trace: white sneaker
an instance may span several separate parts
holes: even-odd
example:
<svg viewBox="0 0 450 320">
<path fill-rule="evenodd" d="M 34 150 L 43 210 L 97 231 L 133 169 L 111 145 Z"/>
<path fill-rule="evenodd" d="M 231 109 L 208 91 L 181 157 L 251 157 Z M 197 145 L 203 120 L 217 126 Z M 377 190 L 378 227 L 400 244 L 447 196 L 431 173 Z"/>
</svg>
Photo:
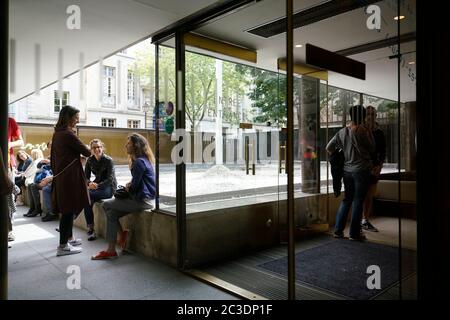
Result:
<svg viewBox="0 0 450 320">
<path fill-rule="evenodd" d="M 82 248 L 80 247 L 75 247 L 73 246 L 68 243 L 65 247 L 62 247 L 58 246 L 57 251 L 57 256 L 69 255 L 74 254 L 80 253 L 82 252 Z"/>
<path fill-rule="evenodd" d="M 68 241 L 69 244 L 73 246 L 78 246 L 82 245 L 82 239 L 76 238 L 78 239 L 73 239 Z"/>
</svg>

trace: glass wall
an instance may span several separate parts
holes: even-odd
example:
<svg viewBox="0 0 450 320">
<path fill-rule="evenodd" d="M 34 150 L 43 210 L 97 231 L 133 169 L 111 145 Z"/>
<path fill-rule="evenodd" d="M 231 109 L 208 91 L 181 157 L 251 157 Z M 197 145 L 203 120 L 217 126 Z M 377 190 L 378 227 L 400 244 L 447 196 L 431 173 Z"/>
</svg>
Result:
<svg viewBox="0 0 450 320">
<path fill-rule="evenodd" d="M 363 6 L 348 6 L 344 3 L 318 3 L 311 5 L 300 1 L 295 3 L 295 14 L 301 26 L 294 33 L 294 53 L 298 61 L 316 61 L 321 59 L 308 59 L 306 47 L 310 44 L 364 64 L 365 76 L 360 78 L 354 73 L 349 61 L 334 59 L 330 61 L 319 61 L 317 67 L 328 69 L 328 88 L 324 82 L 321 91 L 321 132 L 327 139 L 320 138 L 322 165 L 326 167 L 330 156 L 325 150 L 326 143 L 339 132 L 351 132 L 356 126 L 348 127 L 351 122 L 350 107 L 362 104 L 369 115 L 370 105 L 374 107 L 376 117 L 373 124 L 368 116 L 361 128 L 374 133 L 368 135 L 374 137 L 377 150 L 371 161 L 374 168 L 367 177 L 377 177 L 375 170 L 379 165 L 382 171 L 377 180 L 364 180 L 364 174 L 356 170 L 350 174 L 345 172 L 340 197 L 334 195 L 332 168 L 328 167 L 329 184 L 326 205 L 330 235 L 335 235 L 336 239 L 316 238 L 314 246 L 309 238 L 297 242 L 296 257 L 296 280 L 300 283 L 326 290 L 334 299 L 401 299 L 402 283 L 415 277 L 415 246 L 403 246 L 402 224 L 406 224 L 409 232 L 415 225 L 415 220 L 404 221 L 402 210 L 414 210 L 415 204 L 398 196 L 398 189 L 403 188 L 401 196 L 413 198 L 407 191 L 414 186 L 399 180 L 402 176 L 398 175 L 407 165 L 411 166 L 411 152 L 405 152 L 410 146 L 404 144 L 405 139 L 411 140 L 411 128 L 407 123 L 406 95 L 415 96 L 415 86 L 402 83 L 405 75 L 414 78 L 413 71 L 403 68 L 409 63 L 404 56 L 413 54 L 414 40 L 406 40 L 399 51 L 397 44 L 401 35 L 403 40 L 416 29 L 408 20 L 413 20 L 415 1 L 383 1 Z M 301 17 L 310 17 L 314 8 L 314 17 L 304 26 Z M 369 190 L 359 195 L 361 207 L 355 201 L 362 190 Z M 406 237 L 410 240 L 416 236 L 413 231 Z M 335 13 L 331 18 L 327 12 L 332 8 Z M 410 11 L 399 16 L 397 11 Z M 398 23 L 402 31 L 398 35 Z M 396 54 L 406 52 L 401 56 Z"/>
<path fill-rule="evenodd" d="M 195 52 L 195 48 L 187 46 L 186 57 L 186 130 L 190 135 L 191 144 L 186 174 L 187 212 L 209 211 L 212 207 L 206 203 L 214 203 L 214 207 L 232 207 L 255 204 L 262 201 L 278 201 L 279 170 L 277 137 L 286 118 L 284 105 L 280 103 L 279 83 L 285 80 L 276 73 L 260 69 L 237 62 L 232 62 Z"/>
<path fill-rule="evenodd" d="M 176 137 L 175 133 L 176 123 L 176 85 L 175 50 L 173 40 L 158 45 L 158 75 L 157 79 L 158 87 L 158 96 L 155 102 L 152 113 L 154 117 L 152 125 L 154 130 L 158 132 L 159 136 L 159 143 L 157 147 L 160 155 L 158 167 L 159 171 L 158 187 L 159 189 L 159 209 L 176 214 L 176 162 L 173 161 L 173 151 L 176 144 Z"/>
<path fill-rule="evenodd" d="M 284 72 L 279 72 L 277 59 L 285 55 L 284 46 L 280 47 L 277 54 L 270 57 L 270 64 L 263 63 L 258 59 L 268 53 L 265 48 L 254 49 L 256 44 L 251 36 L 235 38 L 243 29 L 260 24 L 268 18 L 272 19 L 285 16 L 284 3 L 277 1 L 265 1 L 265 3 L 252 4 L 196 30 L 186 38 L 185 69 L 185 107 L 186 133 L 192 143 L 190 161 L 186 166 L 186 259 L 188 267 L 195 267 L 218 278 L 236 285 L 262 296 L 272 290 L 276 299 L 287 299 L 287 277 L 269 276 L 262 266 L 271 260 L 266 255 L 274 255 L 281 259 L 281 267 L 286 268 L 287 243 L 286 194 L 286 78 Z M 201 40 L 201 44 L 191 41 L 189 37 Z M 225 259 L 230 262 L 216 263 Z M 265 16 L 260 17 L 255 10 Z"/>
</svg>

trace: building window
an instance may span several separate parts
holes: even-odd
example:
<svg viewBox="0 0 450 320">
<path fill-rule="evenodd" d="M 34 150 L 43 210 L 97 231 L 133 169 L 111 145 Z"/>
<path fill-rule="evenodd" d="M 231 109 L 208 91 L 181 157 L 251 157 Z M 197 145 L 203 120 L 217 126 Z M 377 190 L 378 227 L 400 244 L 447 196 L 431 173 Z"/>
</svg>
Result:
<svg viewBox="0 0 450 320">
<path fill-rule="evenodd" d="M 116 119 L 106 118 L 102 118 L 102 127 L 116 127 Z"/>
<path fill-rule="evenodd" d="M 54 112 L 59 113 L 62 107 L 69 104 L 69 92 L 67 91 L 63 91 L 62 90 L 61 95 L 59 90 L 55 90 L 54 93 Z"/>
<path fill-rule="evenodd" d="M 127 96 L 128 104 L 134 106 L 135 104 L 136 93 L 135 80 L 135 76 L 134 71 L 130 70 L 128 70 L 127 77 Z"/>
<path fill-rule="evenodd" d="M 116 75 L 115 68 L 113 67 L 108 66 L 104 66 L 103 73 L 103 104 L 109 106 L 115 106 L 116 90 Z"/>
<path fill-rule="evenodd" d="M 136 129 L 140 128 L 140 120 L 128 120 L 127 123 L 127 127 L 131 129 Z"/>
</svg>

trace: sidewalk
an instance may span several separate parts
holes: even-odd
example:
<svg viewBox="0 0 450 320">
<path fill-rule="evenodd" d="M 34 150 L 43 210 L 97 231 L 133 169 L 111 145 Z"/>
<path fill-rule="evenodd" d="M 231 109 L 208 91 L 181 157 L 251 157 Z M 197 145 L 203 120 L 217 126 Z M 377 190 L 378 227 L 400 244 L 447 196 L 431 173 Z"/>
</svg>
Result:
<svg viewBox="0 0 450 320">
<path fill-rule="evenodd" d="M 56 248 L 59 242 L 59 233 L 55 230 L 59 225 L 59 221 L 42 222 L 40 217 L 26 218 L 22 215 L 27 212 L 28 207 L 19 206 L 15 216 L 14 233 L 17 239 L 10 243 L 13 247 L 9 249 L 8 292 L 8 299 L 13 300 L 97 300 L 120 300 L 124 299 L 139 300 L 156 300 L 160 299 L 171 300 L 229 300 L 237 298 L 227 293 L 196 280 L 161 262 L 132 254 L 125 254 L 114 260 L 96 261 L 89 260 L 91 256 L 101 250 L 105 249 L 107 245 L 105 239 L 98 239 L 92 242 L 87 241 L 86 232 L 74 227 L 74 235 L 83 240 L 83 253 L 69 256 L 56 257 Z M 69 266 L 78 266 L 80 271 L 81 289 L 67 289 L 67 283 L 73 272 L 66 273 Z"/>
</svg>

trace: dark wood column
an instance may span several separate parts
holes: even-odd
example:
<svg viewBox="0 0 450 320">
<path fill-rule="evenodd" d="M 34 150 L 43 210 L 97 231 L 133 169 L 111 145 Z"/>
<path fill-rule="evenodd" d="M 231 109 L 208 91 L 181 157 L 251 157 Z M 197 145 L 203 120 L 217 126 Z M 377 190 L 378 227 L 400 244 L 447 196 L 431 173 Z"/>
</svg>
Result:
<svg viewBox="0 0 450 320">
<path fill-rule="evenodd" d="M 448 11 L 438 7 L 438 3 L 430 3 L 418 0 L 417 5 L 417 148 L 417 188 L 418 222 L 418 295 L 420 299 L 449 299 L 448 291 L 450 287 L 450 160 L 449 136 L 450 110 L 449 80 L 450 60 L 450 24 L 448 18 Z"/>
</svg>

